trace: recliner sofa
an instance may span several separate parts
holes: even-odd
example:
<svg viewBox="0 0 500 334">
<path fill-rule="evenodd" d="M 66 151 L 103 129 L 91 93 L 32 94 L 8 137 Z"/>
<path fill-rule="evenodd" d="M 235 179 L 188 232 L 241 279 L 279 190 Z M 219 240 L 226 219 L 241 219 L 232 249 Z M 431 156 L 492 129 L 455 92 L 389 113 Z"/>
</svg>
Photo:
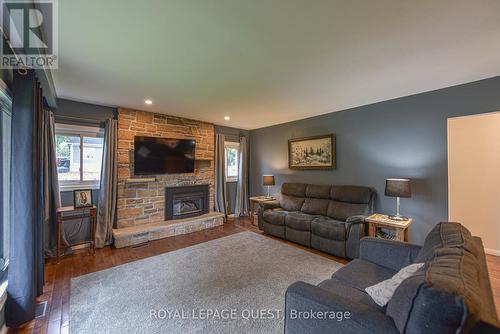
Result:
<svg viewBox="0 0 500 334">
<path fill-rule="evenodd" d="M 362 239 L 360 258 L 352 261 L 332 274 L 332 278 L 322 282 L 317 286 L 302 282 L 296 282 L 287 289 L 285 300 L 285 334 L 354 333 L 406 334 L 479 333 L 496 333 L 500 331 L 487 269 L 486 259 L 481 239 L 473 236 L 460 223 L 438 223 L 426 238 L 423 247 L 401 242 L 368 237 Z M 393 276 L 402 268 L 414 263 L 425 263 L 414 275 L 402 281 L 385 307 L 378 306 L 364 290 L 368 287 L 374 285 Z"/>
<path fill-rule="evenodd" d="M 281 188 L 281 194 L 279 200 L 260 203 L 259 218 L 259 228 L 272 235 L 340 257 L 355 258 L 359 257 L 359 242 L 366 232 L 364 219 L 366 215 L 372 212 L 373 208 L 374 191 L 368 187 L 354 186 L 329 186 L 298 183 L 284 183 Z"/>
</svg>

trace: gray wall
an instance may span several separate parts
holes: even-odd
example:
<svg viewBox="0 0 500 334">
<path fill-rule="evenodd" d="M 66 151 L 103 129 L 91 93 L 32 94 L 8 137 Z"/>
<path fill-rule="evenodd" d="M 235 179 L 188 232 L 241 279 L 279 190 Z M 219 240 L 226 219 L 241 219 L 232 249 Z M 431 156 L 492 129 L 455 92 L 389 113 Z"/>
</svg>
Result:
<svg viewBox="0 0 500 334">
<path fill-rule="evenodd" d="M 249 137 L 249 131 L 225 126 L 215 125 L 215 133 L 224 133 L 225 137 L 226 137 L 226 141 L 230 141 L 239 142 L 239 136 L 245 136 Z M 237 182 L 228 182 L 226 185 L 226 194 L 228 205 L 228 214 L 233 214 L 235 209 L 235 205 L 237 188 Z"/>
<path fill-rule="evenodd" d="M 390 213 L 395 212 L 395 199 L 384 196 L 385 179 L 391 177 L 407 177 L 412 179 L 413 197 L 409 199 L 402 199 L 402 214 L 411 216 L 414 220 L 410 230 L 410 241 L 421 245 L 426 235 L 437 222 L 447 220 L 448 210 L 447 181 L 447 118 L 472 114 L 496 111 L 500 110 L 500 76 L 485 80 L 402 98 L 387 101 L 302 120 L 250 131 L 250 190 L 252 195 L 264 194 L 265 190 L 262 184 L 262 174 L 275 174 L 277 183 L 273 190 L 277 192 L 282 182 L 301 182 L 319 184 L 345 184 L 362 185 L 374 187 L 378 194 L 375 207 L 377 212 Z M 288 139 L 335 132 L 337 139 L 337 170 L 300 171 L 288 169 L 287 146 Z"/>
<path fill-rule="evenodd" d="M 88 125 L 103 124 L 104 121 L 109 118 L 116 117 L 117 113 L 117 109 L 116 108 L 80 102 L 64 99 L 57 99 L 57 107 L 54 111 L 56 122 L 60 122 L 68 124 L 83 125 Z"/>
</svg>

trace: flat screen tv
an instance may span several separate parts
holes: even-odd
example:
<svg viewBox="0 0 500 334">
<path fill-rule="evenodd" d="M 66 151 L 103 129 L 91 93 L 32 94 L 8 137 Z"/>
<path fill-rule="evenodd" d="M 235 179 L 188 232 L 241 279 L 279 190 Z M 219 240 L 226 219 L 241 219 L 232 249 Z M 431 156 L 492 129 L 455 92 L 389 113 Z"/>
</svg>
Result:
<svg viewBox="0 0 500 334">
<path fill-rule="evenodd" d="M 151 137 L 136 136 L 134 142 L 134 175 L 141 175 L 171 174 L 182 173 L 193 173 L 195 160 L 195 140 L 177 139 L 171 139 Z"/>
</svg>

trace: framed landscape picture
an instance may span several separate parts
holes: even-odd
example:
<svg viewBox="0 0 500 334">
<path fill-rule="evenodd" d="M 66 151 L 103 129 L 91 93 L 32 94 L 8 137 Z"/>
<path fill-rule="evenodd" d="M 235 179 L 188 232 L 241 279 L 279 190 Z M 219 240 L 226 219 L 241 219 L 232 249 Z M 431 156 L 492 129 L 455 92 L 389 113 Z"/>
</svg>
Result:
<svg viewBox="0 0 500 334">
<path fill-rule="evenodd" d="M 332 169 L 336 168 L 336 156 L 335 143 L 336 141 L 334 134 L 302 138 L 291 139 L 288 141 L 289 159 L 289 169 L 300 169 L 304 170 L 311 169 Z"/>
</svg>

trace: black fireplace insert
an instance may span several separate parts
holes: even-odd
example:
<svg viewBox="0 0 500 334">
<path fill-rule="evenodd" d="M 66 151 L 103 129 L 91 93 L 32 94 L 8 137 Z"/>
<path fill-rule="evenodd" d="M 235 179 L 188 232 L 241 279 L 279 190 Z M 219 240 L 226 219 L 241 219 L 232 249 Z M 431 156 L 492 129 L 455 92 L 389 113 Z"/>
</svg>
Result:
<svg viewBox="0 0 500 334">
<path fill-rule="evenodd" d="M 209 185 L 195 185 L 193 186 L 187 186 L 167 187 L 165 190 L 165 220 L 179 219 L 193 217 L 208 213 L 209 211 Z"/>
</svg>

